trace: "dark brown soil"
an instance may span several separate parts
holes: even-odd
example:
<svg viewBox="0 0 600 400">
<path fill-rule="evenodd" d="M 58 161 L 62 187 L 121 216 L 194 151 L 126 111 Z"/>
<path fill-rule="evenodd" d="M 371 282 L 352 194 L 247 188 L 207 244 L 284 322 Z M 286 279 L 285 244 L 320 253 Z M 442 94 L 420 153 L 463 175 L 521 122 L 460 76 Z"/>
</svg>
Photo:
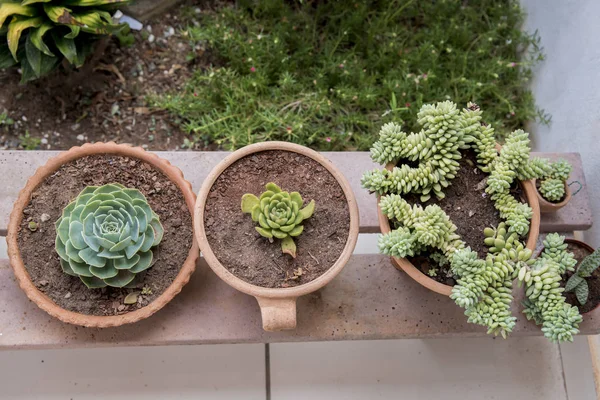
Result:
<svg viewBox="0 0 600 400">
<path fill-rule="evenodd" d="M 559 203 L 563 201 L 566 195 L 566 194 L 559 200 L 558 201 L 554 201 L 547 199 L 543 196 L 542 195 L 540 191 L 541 182 L 540 180 L 536 180 L 536 189 L 542 198 L 548 202 L 553 203 Z"/>
<path fill-rule="evenodd" d="M 109 315 L 122 314 L 145 306 L 161 295 L 174 280 L 187 257 L 193 241 L 192 219 L 182 194 L 178 187 L 163 174 L 145 162 L 127 157 L 99 155 L 81 158 L 64 165 L 47 179 L 33 192 L 31 201 L 25 209 L 18 237 L 18 243 L 25 266 L 35 286 L 47 295 L 58 305 L 68 310 L 91 315 Z M 162 242 L 153 249 L 154 265 L 141 276 L 135 289 L 113 288 L 88 289 L 79 278 L 67 275 L 62 271 L 54 243 L 56 235 L 54 223 L 60 216 L 64 207 L 87 186 L 108 184 L 114 182 L 140 190 L 146 197 L 151 207 L 159 216 L 165 232 Z M 124 296 L 144 288 L 152 292 L 138 296 L 138 303 L 133 305 L 123 305 Z M 28 228 L 29 220 L 38 223 L 39 229 L 32 233 Z M 50 218 L 41 218 L 46 213 Z"/>
<path fill-rule="evenodd" d="M 142 146 L 157 150 L 173 150 L 187 147 L 186 136 L 168 114 L 152 107 L 150 99 L 154 95 L 181 90 L 194 70 L 218 64 L 213 56 L 201 46 L 191 47 L 189 38 L 182 35 L 181 31 L 191 22 L 185 15 L 186 5 L 182 5 L 163 15 L 145 23 L 142 32 L 134 32 L 135 42 L 131 47 L 121 47 L 117 39 L 111 39 L 107 48 L 94 59 L 89 59 L 81 69 L 72 71 L 58 70 L 47 77 L 24 85 L 20 84 L 20 75 L 15 68 L 0 72 L 0 115 L 4 112 L 15 122 L 10 125 L 0 125 L 0 149 L 24 148 L 29 149 L 67 149 L 85 142 L 114 141 Z"/>
<path fill-rule="evenodd" d="M 328 270 L 341 255 L 349 233 L 349 211 L 346 198 L 341 187 L 330 173 L 314 160 L 296 153 L 284 151 L 266 151 L 243 158 L 226 169 L 212 186 L 206 205 L 205 225 L 208 240 L 214 253 L 221 263 L 234 274 L 245 281 L 258 286 L 273 288 L 296 286 L 312 281 Z M 242 197 L 246 192 L 259 196 L 268 182 L 274 182 L 287 191 L 299 191 L 306 204 L 314 199 L 317 205 L 312 217 L 303 222 L 304 230 L 300 236 L 294 239 L 297 246 L 297 255 L 295 259 L 281 251 L 280 241 L 275 238 L 273 243 L 259 235 L 249 214 L 242 213 L 240 206 Z M 303 272 L 297 277 L 299 269 Z"/>
<path fill-rule="evenodd" d="M 453 179 L 448 187 L 444 189 L 445 198 L 439 201 L 434 197 L 422 204 L 417 195 L 409 195 L 405 197 L 408 202 L 413 204 L 418 203 L 425 207 L 431 204 L 436 204 L 441 207 L 457 227 L 457 232 L 465 243 L 482 258 L 486 257 L 489 248 L 484 243 L 484 237 L 483 230 L 487 227 L 496 227 L 502 221 L 493 203 L 485 192 L 485 180 L 488 175 L 476 167 L 476 153 L 472 150 L 462 150 L 462 158 L 459 162 L 460 168 L 457 177 Z M 428 275 L 428 271 L 436 264 L 425 256 L 409 258 L 412 263 L 424 273 Z M 454 285 L 456 281 L 448 275 L 452 275 L 444 268 L 431 278 L 443 284 Z M 515 184 L 514 195 L 523 201 L 521 187 Z"/>
<path fill-rule="evenodd" d="M 578 307 L 580 313 L 585 313 L 590 311 L 597 307 L 600 302 L 600 268 L 594 271 L 591 277 L 586 278 L 589 290 L 588 299 L 585 305 L 581 305 L 578 301 L 574 292 L 563 292 L 567 302 L 570 304 Z M 575 268 L 575 272 L 583 259 L 591 253 L 586 249 L 577 245 L 572 243 L 568 243 L 568 251 L 572 252 L 575 258 L 578 262 Z M 564 287 L 569 278 L 573 275 L 573 272 L 567 271 L 563 277 L 561 284 Z"/>
</svg>

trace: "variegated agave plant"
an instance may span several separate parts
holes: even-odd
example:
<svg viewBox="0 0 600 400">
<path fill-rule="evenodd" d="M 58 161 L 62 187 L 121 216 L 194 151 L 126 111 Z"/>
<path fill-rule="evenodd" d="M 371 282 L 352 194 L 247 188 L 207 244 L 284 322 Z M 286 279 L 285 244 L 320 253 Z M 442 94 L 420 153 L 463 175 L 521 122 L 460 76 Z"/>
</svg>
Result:
<svg viewBox="0 0 600 400">
<path fill-rule="evenodd" d="M 80 278 L 88 288 L 99 288 L 107 286 L 123 287 L 131 283 L 137 274 L 147 269 L 152 265 L 153 255 L 151 248 L 158 245 L 162 239 L 164 231 L 157 214 L 152 210 L 143 194 L 136 189 L 127 188 L 117 182 L 98 187 L 92 186 L 85 188 L 63 211 L 62 215 L 55 223 L 57 234 L 55 244 L 63 272 Z"/>
<path fill-rule="evenodd" d="M 90 52 L 92 43 L 101 35 L 114 34 L 119 32 L 127 26 L 113 22 L 110 11 L 129 2 L 129 0 L 24 0 L 19 2 L 11 0 L 0 0 L 0 70 L 20 64 L 23 81 L 35 79 L 47 74 L 59 65 L 64 59 L 76 67 L 82 66 L 86 57 Z"/>
</svg>

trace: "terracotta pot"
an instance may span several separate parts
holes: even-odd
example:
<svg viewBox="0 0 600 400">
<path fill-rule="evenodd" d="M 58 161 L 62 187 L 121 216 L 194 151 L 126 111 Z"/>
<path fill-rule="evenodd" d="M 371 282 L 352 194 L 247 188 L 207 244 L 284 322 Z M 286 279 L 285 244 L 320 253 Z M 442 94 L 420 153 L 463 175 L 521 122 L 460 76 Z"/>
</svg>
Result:
<svg viewBox="0 0 600 400">
<path fill-rule="evenodd" d="M 539 192 L 536 185 L 536 179 L 532 180 L 537 196 L 540 208 L 540 213 L 548 213 L 555 212 L 567 205 L 571 199 L 572 193 L 568 184 L 564 181 L 565 192 L 565 196 L 563 200 L 558 203 L 554 203 L 546 200 Z"/>
<path fill-rule="evenodd" d="M 436 281 L 422 272 L 406 259 L 402 258 L 392 257 L 392 260 L 395 267 L 406 272 L 412 278 L 425 287 L 433 291 L 446 296 L 450 295 L 453 287 Z M 539 236 L 540 218 L 540 211 L 536 193 L 535 186 L 531 180 L 520 182 L 528 202 L 533 211 L 526 247 L 533 251 L 535 250 L 538 236 Z M 391 231 L 389 220 L 381 211 L 379 204 L 379 196 L 377 202 L 378 217 L 381 233 L 385 234 Z M 395 165 L 392 163 L 386 164 L 386 169 L 392 170 Z"/>
<path fill-rule="evenodd" d="M 563 242 L 568 243 L 578 246 L 587 250 L 591 253 L 595 251 L 593 247 L 592 247 L 586 243 L 575 239 L 566 238 Z M 598 305 L 591 310 L 585 313 L 580 314 L 585 315 L 595 311 L 596 310 L 600 307 L 600 302 Z M 536 258 L 540 257 L 545 248 L 543 247 L 542 247 L 537 254 Z"/>
<path fill-rule="evenodd" d="M 196 237 L 207 263 L 218 276 L 231 286 L 242 292 L 255 297 L 260 307 L 264 329 L 268 331 L 276 331 L 296 328 L 296 299 L 300 296 L 313 292 L 321 288 L 331 281 L 343 268 L 352 254 L 357 241 L 359 229 L 359 215 L 356 199 L 349 184 L 343 175 L 331 162 L 315 151 L 299 145 L 285 142 L 265 142 L 247 146 L 234 152 L 223 160 L 213 169 L 204 182 L 199 192 L 194 211 L 194 225 Z M 348 238 L 342 253 L 334 264 L 322 275 L 310 282 L 295 287 L 285 288 L 267 288 L 254 285 L 244 281 L 233 274 L 221 264 L 213 252 L 207 238 L 204 224 L 205 216 L 205 206 L 210 190 L 217 179 L 227 168 L 237 161 L 251 154 L 273 150 L 279 150 L 297 153 L 315 160 L 332 174 L 342 188 L 346 198 L 350 215 L 350 226 Z"/>
<path fill-rule="evenodd" d="M 66 310 L 57 305 L 47 296 L 35 287 L 27 271 L 23 262 L 17 240 L 24 209 L 27 205 L 34 190 L 49 176 L 59 169 L 62 165 L 79 158 L 92 155 L 103 154 L 110 154 L 135 158 L 146 162 L 167 176 L 182 191 L 186 203 L 191 213 L 195 202 L 195 195 L 189 182 L 184 179 L 182 172 L 167 161 L 138 147 L 111 142 L 107 143 L 84 144 L 80 147 L 74 147 L 48 160 L 45 165 L 37 169 L 35 173 L 27 182 L 25 186 L 20 192 L 10 215 L 7 238 L 9 260 L 18 282 L 29 299 L 46 312 L 64 322 L 87 327 L 114 327 L 139 321 L 150 316 L 163 307 L 179 293 L 194 271 L 199 254 L 198 246 L 194 240 L 186 260 L 173 283 L 157 298 L 147 306 L 122 315 L 110 316 L 100 316 L 88 315 Z"/>
</svg>

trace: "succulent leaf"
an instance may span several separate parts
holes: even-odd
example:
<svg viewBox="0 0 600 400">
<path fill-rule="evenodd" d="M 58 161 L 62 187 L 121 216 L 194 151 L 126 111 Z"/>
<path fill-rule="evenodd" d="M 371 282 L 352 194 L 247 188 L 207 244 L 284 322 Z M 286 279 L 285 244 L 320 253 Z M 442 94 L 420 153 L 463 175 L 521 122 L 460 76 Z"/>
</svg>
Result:
<svg viewBox="0 0 600 400">
<path fill-rule="evenodd" d="M 303 202 L 301 195 L 297 192 L 290 193 L 282 190 L 279 186 L 270 181 L 265 187 L 266 191 L 258 197 L 253 194 L 245 194 L 242 196 L 241 207 L 242 212 L 251 214 L 252 220 L 260 225 L 254 228 L 262 236 L 269 239 L 275 238 L 281 239 L 282 252 L 290 255 L 295 258 L 296 254 L 296 246 L 292 238 L 298 236 L 302 233 L 303 229 L 302 221 L 311 217 L 315 209 L 315 201 L 313 200 L 305 207 L 301 209 Z"/>
<path fill-rule="evenodd" d="M 107 286 L 122 287 L 132 282 L 137 273 L 144 271 L 152 265 L 153 254 L 150 248 L 159 244 L 165 232 L 157 214 L 153 212 L 142 194 L 136 189 L 128 189 L 119 184 L 110 184 L 99 187 L 86 187 L 73 202 L 63 209 L 62 216 L 55 223 L 57 233 L 55 247 L 60 258 L 63 271 L 70 275 L 77 276 L 90 288 L 98 288 Z"/>
</svg>

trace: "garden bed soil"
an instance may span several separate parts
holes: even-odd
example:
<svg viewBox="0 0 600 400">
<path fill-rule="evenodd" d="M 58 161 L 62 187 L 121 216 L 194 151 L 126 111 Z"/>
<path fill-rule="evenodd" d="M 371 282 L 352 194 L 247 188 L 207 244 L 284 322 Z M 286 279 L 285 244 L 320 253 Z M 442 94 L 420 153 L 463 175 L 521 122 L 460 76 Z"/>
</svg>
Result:
<svg viewBox="0 0 600 400">
<path fill-rule="evenodd" d="M 502 222 L 499 213 L 485 191 L 487 174 L 480 170 L 477 166 L 476 153 L 471 149 L 462 151 L 462 157 L 459 161 L 460 168 L 457 175 L 448 187 L 444 189 L 445 198 L 439 200 L 434 196 L 426 202 L 422 203 L 417 195 L 412 194 L 405 197 L 406 201 L 412 204 L 420 204 L 424 207 L 434 203 L 440 206 L 457 228 L 457 233 L 465 243 L 483 259 L 487 256 L 488 248 L 485 244 L 483 231 L 487 227 L 496 227 Z M 452 286 L 456 283 L 449 269 L 449 264 L 440 269 L 427 255 L 417 257 L 408 257 L 409 261 L 429 277 L 428 271 L 435 266 L 438 270 L 437 276 L 431 276 L 431 278 L 441 283 Z M 517 183 L 511 193 L 518 199 L 525 201 L 521 187 Z"/>
<path fill-rule="evenodd" d="M 80 158 L 64 165 L 34 190 L 29 204 L 25 207 L 18 235 L 18 243 L 22 259 L 34 285 L 62 308 L 79 313 L 102 316 L 123 314 L 146 306 L 163 293 L 173 282 L 187 258 L 193 242 L 192 218 L 182 193 L 168 177 L 147 163 L 137 159 L 110 155 L 95 155 Z M 153 266 L 141 274 L 134 288 L 114 288 L 88 289 L 79 278 L 63 273 L 54 245 L 56 234 L 54 223 L 60 216 L 64 207 L 71 201 L 87 186 L 98 186 L 114 182 L 140 190 L 146 197 L 151 208 L 158 214 L 165 232 L 161 243 L 152 249 L 154 256 Z M 144 290 L 145 295 L 140 294 L 136 304 L 126 305 L 123 299 L 130 293 Z M 27 228 L 30 221 L 38 223 L 38 229 L 33 232 Z"/>
<path fill-rule="evenodd" d="M 216 58 L 201 46 L 191 46 L 189 38 L 181 34 L 190 22 L 185 13 L 190 5 L 182 5 L 170 12 L 145 23 L 142 32 L 133 32 L 136 42 L 130 47 L 122 47 L 116 38 L 110 39 L 105 50 L 90 60 L 79 70 L 66 71 L 62 68 L 39 80 L 24 85 L 20 83 L 21 76 L 16 69 L 0 70 L 0 115 L 4 112 L 15 122 L 9 125 L 0 124 L 0 149 L 67 149 L 85 142 L 112 141 L 147 147 L 157 150 L 176 150 L 186 146 L 187 134 L 180 129 L 176 121 L 165 112 L 153 107 L 150 98 L 156 95 L 181 91 L 194 71 L 220 65 Z M 217 146 L 212 146 L 207 150 L 214 150 Z"/>
<path fill-rule="evenodd" d="M 589 293 L 587 303 L 582 306 L 578 301 L 574 292 L 563 292 L 567 302 L 572 305 L 578 307 L 580 313 L 586 313 L 593 310 L 595 308 L 600 304 L 600 268 L 594 271 L 591 277 L 585 279 L 588 284 Z M 568 243 L 568 251 L 572 252 L 578 264 L 574 267 L 576 271 L 581 261 L 591 253 L 588 249 L 579 246 L 573 243 Z M 569 278 L 573 275 L 574 272 L 567 271 L 563 276 L 560 286 L 564 287 Z"/>
<path fill-rule="evenodd" d="M 207 198 L 204 223 L 208 242 L 217 259 L 232 273 L 243 280 L 254 285 L 270 288 L 281 288 L 301 285 L 316 279 L 332 267 L 342 253 L 349 235 L 350 215 L 347 200 L 341 187 L 328 170 L 312 159 L 294 152 L 277 150 L 257 153 L 244 157 L 227 168 L 215 181 Z M 313 216 L 303 222 L 304 232 L 294 239 L 297 246 L 297 255 L 296 259 L 282 253 L 280 240 L 276 239 L 271 243 L 255 230 L 256 224 L 249 215 L 241 212 L 241 199 L 244 194 L 251 193 L 260 196 L 268 182 L 274 182 L 287 192 L 298 191 L 306 204 L 314 199 L 316 206 Z"/>
<path fill-rule="evenodd" d="M 566 193 L 557 201 L 553 201 L 545 198 L 541 193 L 540 189 L 541 185 L 541 181 L 540 180 L 536 180 L 536 189 L 540 196 L 541 197 L 546 201 L 550 203 L 556 204 L 560 203 L 565 200 L 566 194 Z"/>
</svg>

